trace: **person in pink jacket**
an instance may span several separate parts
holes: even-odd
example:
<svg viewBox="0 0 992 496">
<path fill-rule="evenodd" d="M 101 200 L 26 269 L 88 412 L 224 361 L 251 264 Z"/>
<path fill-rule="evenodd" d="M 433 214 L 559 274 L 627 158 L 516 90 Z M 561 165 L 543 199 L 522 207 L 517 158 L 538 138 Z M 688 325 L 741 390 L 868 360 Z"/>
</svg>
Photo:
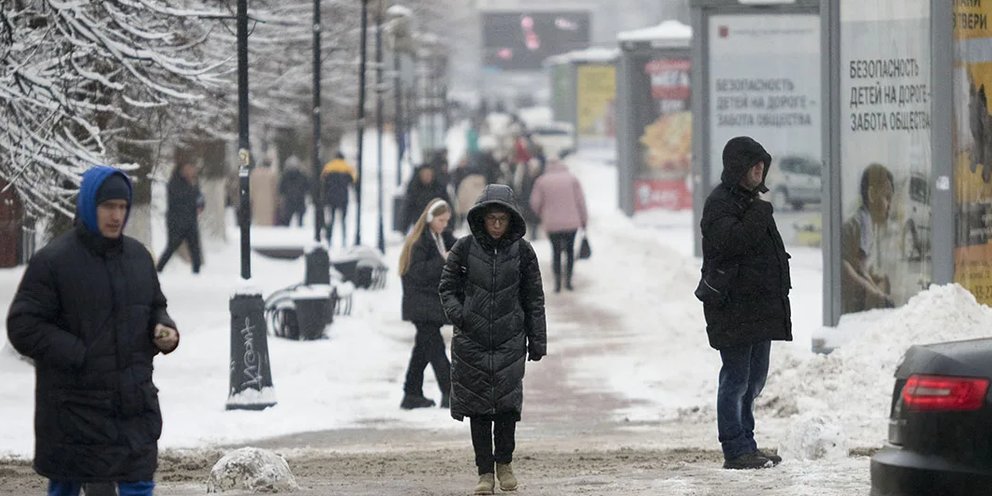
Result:
<svg viewBox="0 0 992 496">
<path fill-rule="evenodd" d="M 576 234 L 579 228 L 585 229 L 588 218 L 584 194 L 580 182 L 567 168 L 565 164 L 559 160 L 551 160 L 547 169 L 535 182 L 530 199 L 530 204 L 548 234 L 552 247 L 552 266 L 555 279 L 555 291 L 560 292 L 562 284 L 561 255 L 564 250 L 566 261 L 564 275 L 565 289 L 572 290 L 572 277 L 574 261 L 574 249 Z"/>
</svg>

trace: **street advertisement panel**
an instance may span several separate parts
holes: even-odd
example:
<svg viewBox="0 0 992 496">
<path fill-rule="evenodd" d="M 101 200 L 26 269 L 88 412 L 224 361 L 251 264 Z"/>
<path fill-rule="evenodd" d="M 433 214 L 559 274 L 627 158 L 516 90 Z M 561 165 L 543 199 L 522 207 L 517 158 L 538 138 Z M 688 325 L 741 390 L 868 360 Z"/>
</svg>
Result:
<svg viewBox="0 0 992 496">
<path fill-rule="evenodd" d="M 637 169 L 634 176 L 634 211 L 656 209 L 678 210 L 691 208 L 692 198 L 689 182 L 692 143 L 691 92 L 690 78 L 691 64 L 687 56 L 668 56 L 644 54 L 633 58 L 634 73 L 630 89 L 633 102 L 632 114 L 629 118 L 633 125 L 631 129 L 638 135 L 638 146 L 634 154 Z"/>
<path fill-rule="evenodd" d="M 840 4 L 840 157 L 842 225 L 839 261 L 841 268 L 841 314 L 901 305 L 930 284 L 930 240 L 931 219 L 930 196 L 931 171 L 930 0 L 842 0 Z"/>
<path fill-rule="evenodd" d="M 591 22 L 589 12 L 578 10 L 563 10 L 561 11 L 502 11 L 484 12 L 480 15 L 482 19 L 483 65 L 488 69 L 515 71 L 536 71 L 541 69 L 543 61 L 549 57 L 589 47 Z"/>
<path fill-rule="evenodd" d="M 573 107 L 575 100 L 572 84 L 572 68 L 571 64 L 565 63 L 554 64 L 550 69 L 552 93 L 551 91 L 551 98 L 552 114 L 555 121 L 569 122 L 573 121 L 574 111 Z"/>
<path fill-rule="evenodd" d="M 615 127 L 616 73 L 615 66 L 611 64 L 578 64 L 576 71 L 576 77 L 577 132 L 580 144 L 585 145 L 614 147 Z"/>
<path fill-rule="evenodd" d="M 988 24 L 992 13 L 992 0 L 956 0 L 954 4 L 955 59 L 954 64 L 954 170 L 956 217 L 955 281 L 969 290 L 981 304 L 992 305 L 992 208 L 992 118 L 988 95 L 992 90 L 992 27 Z"/>
<path fill-rule="evenodd" d="M 786 244 L 820 245 L 821 233 L 818 211 L 822 198 L 821 91 L 820 20 L 816 14 L 769 14 L 765 15 L 713 15 L 708 22 L 709 58 L 709 156 L 705 158 L 710 167 L 708 180 L 711 188 L 719 184 L 722 171 L 722 150 L 727 141 L 736 136 L 750 136 L 763 145 L 773 158 L 766 181 L 769 192 L 764 197 L 775 205 L 780 230 Z"/>
</svg>

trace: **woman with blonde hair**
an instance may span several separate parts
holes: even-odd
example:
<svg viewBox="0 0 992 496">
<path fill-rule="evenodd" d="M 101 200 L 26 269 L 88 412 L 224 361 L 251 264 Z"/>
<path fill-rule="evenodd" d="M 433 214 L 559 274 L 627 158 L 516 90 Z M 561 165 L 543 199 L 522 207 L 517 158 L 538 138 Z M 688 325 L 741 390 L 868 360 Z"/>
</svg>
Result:
<svg viewBox="0 0 992 496">
<path fill-rule="evenodd" d="M 429 202 L 405 240 L 399 259 L 399 271 L 403 286 L 402 319 L 414 323 L 416 330 L 416 337 L 404 384 L 404 396 L 400 406 L 404 409 L 433 407 L 436 402 L 425 397 L 422 390 L 425 367 L 430 363 L 434 371 L 441 393 L 441 408 L 448 408 L 450 389 L 450 366 L 440 328 L 448 323 L 438 292 L 442 271 L 448 252 L 455 241 L 454 236 L 446 229 L 452 213 L 450 205 L 440 198 L 435 198 Z"/>
</svg>

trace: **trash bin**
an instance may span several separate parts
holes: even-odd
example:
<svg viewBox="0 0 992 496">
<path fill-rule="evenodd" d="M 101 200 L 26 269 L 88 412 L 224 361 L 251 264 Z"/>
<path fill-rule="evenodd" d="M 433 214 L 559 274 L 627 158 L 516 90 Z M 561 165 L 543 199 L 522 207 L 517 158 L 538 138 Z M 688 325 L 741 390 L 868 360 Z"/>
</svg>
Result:
<svg viewBox="0 0 992 496">
<path fill-rule="evenodd" d="M 325 289 L 321 290 L 320 287 L 302 286 L 294 291 L 292 297 L 296 311 L 296 319 L 299 331 L 299 340 L 315 340 L 323 337 L 327 318 L 326 316 L 330 293 Z"/>
<path fill-rule="evenodd" d="M 356 287 L 366 289 L 372 287 L 373 275 L 377 265 L 371 261 L 365 260 L 359 260 L 356 265 L 354 276 L 352 282 Z"/>
</svg>

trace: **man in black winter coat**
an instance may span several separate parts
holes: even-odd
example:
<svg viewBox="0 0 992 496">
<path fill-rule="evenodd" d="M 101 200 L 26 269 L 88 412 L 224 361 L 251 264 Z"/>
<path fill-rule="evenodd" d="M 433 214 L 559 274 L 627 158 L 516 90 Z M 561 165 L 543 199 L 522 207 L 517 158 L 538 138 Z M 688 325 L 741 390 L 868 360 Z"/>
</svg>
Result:
<svg viewBox="0 0 992 496">
<path fill-rule="evenodd" d="M 157 271 L 161 272 L 171 257 L 183 242 L 187 244 L 190 254 L 193 274 L 199 273 L 202 258 L 198 222 L 198 217 L 204 207 L 204 199 L 198 185 L 197 170 L 194 164 L 186 162 L 177 166 L 172 175 L 167 187 L 168 194 L 167 227 L 167 244 L 157 263 Z"/>
<path fill-rule="evenodd" d="M 703 300 L 710 346 L 720 351 L 723 365 L 720 372 L 717 411 L 719 436 L 725 459 L 724 468 L 759 468 L 776 464 L 781 460 L 778 456 L 760 451 L 754 439 L 753 401 L 760 393 L 767 377 L 771 340 L 792 340 L 790 303 L 788 296 L 791 285 L 787 252 L 774 221 L 772 205 L 757 196 L 767 190 L 764 183 L 772 158 L 760 144 L 748 137 L 736 137 L 727 142 L 723 152 L 723 171 L 720 183 L 707 198 L 701 221 L 703 256 L 703 278 L 718 295 Z"/>
<path fill-rule="evenodd" d="M 99 165 L 84 173 L 77 201 L 77 225 L 70 231 L 57 237 L 32 257 L 11 306 L 7 321 L 9 340 L 17 351 L 33 359 L 36 367 L 35 446 L 34 470 L 50 480 L 49 495 L 77 496 L 84 482 L 117 482 L 121 494 L 152 495 L 157 459 L 157 441 L 163 428 L 156 386 L 152 382 L 153 358 L 158 352 L 169 353 L 178 346 L 179 335 L 168 313 L 151 255 L 140 242 L 122 234 L 131 204 L 131 182 L 123 172 Z"/>
<path fill-rule="evenodd" d="M 515 443 L 515 424 L 519 421 L 522 408 L 525 360 L 539 361 L 546 353 L 546 326 L 543 289 L 537 257 L 532 246 L 524 238 L 526 225 L 517 208 L 511 188 L 504 185 L 488 185 L 466 217 L 472 233 L 457 241 L 448 256 L 443 269 L 439 291 L 445 313 L 454 326 L 451 350 L 451 416 L 458 420 L 470 417 L 473 444 L 480 480 L 474 494 L 492 494 L 494 486 L 494 468 L 503 491 L 514 490 L 517 484 L 510 465 Z"/>
<path fill-rule="evenodd" d="M 417 168 L 415 174 L 411 179 L 406 191 L 403 213 L 403 227 L 406 232 L 414 225 L 423 211 L 433 199 L 438 198 L 442 199 L 450 205 L 453 205 L 447 191 L 447 185 L 438 180 L 436 170 L 429 164 L 423 164 Z"/>
</svg>

